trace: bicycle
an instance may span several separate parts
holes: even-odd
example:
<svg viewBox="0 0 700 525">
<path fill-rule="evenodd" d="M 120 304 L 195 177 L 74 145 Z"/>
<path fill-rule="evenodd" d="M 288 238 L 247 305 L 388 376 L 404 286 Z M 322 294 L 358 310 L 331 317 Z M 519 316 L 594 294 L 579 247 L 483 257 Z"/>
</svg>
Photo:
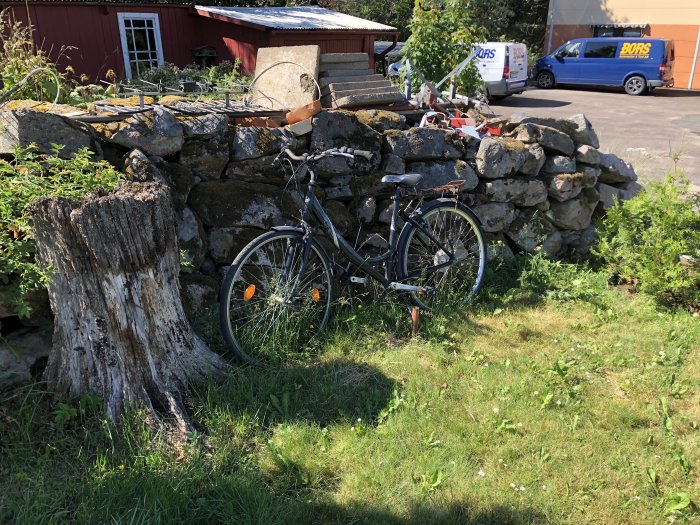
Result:
<svg viewBox="0 0 700 525">
<path fill-rule="evenodd" d="M 221 327 L 226 343 L 240 361 L 253 364 L 275 360 L 286 349 L 310 340 L 320 332 L 329 319 L 335 286 L 331 259 L 310 223 L 314 219 L 333 245 L 355 269 L 366 277 L 350 276 L 351 284 L 365 284 L 372 278 L 383 288 L 407 293 L 415 306 L 428 310 L 447 297 L 459 297 L 463 302 L 468 300 L 480 289 L 486 269 L 486 246 L 478 218 L 466 205 L 454 198 L 439 198 L 415 205 L 418 192 L 414 189 L 423 180 L 420 174 L 385 175 L 380 182 L 394 184 L 393 202 L 387 251 L 373 257 L 364 257 L 340 235 L 314 193 L 319 182 L 311 166 L 321 159 L 332 156 L 372 159 L 371 152 L 342 147 L 311 154 L 297 155 L 287 148 L 275 159 L 276 164 L 287 158 L 296 181 L 301 182 L 308 175 L 309 181 L 298 226 L 278 226 L 252 240 L 237 256 L 226 273 L 221 289 L 219 314 Z M 400 217 L 405 223 L 397 234 L 397 222 Z M 459 187 L 456 181 L 450 188 Z"/>
</svg>

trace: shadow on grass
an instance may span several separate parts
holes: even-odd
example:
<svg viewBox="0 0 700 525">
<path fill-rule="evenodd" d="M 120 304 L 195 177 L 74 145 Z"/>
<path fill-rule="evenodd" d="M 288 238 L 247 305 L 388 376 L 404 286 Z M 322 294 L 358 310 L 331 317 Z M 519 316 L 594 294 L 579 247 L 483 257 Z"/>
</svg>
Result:
<svg viewBox="0 0 700 525">
<path fill-rule="evenodd" d="M 393 395 L 396 383 L 375 367 L 349 359 L 333 359 L 327 361 L 290 365 L 275 369 L 263 369 L 251 367 L 243 367 L 235 371 L 224 385 L 206 385 L 202 387 L 194 387 L 195 405 L 200 406 L 204 413 L 225 412 L 233 416 L 244 414 L 255 417 L 265 426 L 277 423 L 293 421 L 305 421 L 324 427 L 336 421 L 354 421 L 357 417 L 374 422 Z"/>
<path fill-rule="evenodd" d="M 420 501 L 406 501 L 405 508 L 399 513 L 360 502 L 344 505 L 326 501 L 314 501 L 314 493 L 303 489 L 293 493 L 276 493 L 255 471 L 228 475 L 213 471 L 203 478 L 184 470 L 178 476 L 166 475 L 151 471 L 143 473 L 125 473 L 94 481 L 88 487 L 86 497 L 75 515 L 75 521 L 82 523 L 144 524 L 159 523 L 224 523 L 279 525 L 286 524 L 324 525 L 337 524 L 398 525 L 458 524 L 463 525 L 522 525 L 556 523 L 537 510 L 526 506 L 515 508 L 499 504 L 485 510 L 466 500 L 441 504 L 435 503 L 427 497 Z"/>
</svg>

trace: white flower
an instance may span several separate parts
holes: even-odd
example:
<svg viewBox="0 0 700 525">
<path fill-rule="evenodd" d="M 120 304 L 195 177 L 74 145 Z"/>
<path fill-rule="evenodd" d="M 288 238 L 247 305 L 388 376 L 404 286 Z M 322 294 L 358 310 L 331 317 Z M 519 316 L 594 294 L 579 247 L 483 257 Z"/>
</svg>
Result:
<svg viewBox="0 0 700 525">
<path fill-rule="evenodd" d="M 477 473 L 478 476 L 483 477 L 486 475 L 484 471 L 481 468 Z"/>
<path fill-rule="evenodd" d="M 499 412 L 499 408 L 494 406 L 492 410 L 494 414 L 500 413 Z"/>
</svg>

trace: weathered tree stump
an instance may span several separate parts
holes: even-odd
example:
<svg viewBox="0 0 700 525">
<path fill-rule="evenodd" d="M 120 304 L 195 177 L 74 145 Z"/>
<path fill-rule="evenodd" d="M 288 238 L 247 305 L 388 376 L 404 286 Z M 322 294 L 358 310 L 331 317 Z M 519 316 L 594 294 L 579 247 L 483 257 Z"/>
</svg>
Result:
<svg viewBox="0 0 700 525">
<path fill-rule="evenodd" d="M 52 267 L 54 272 L 48 288 L 52 309 L 55 315 L 53 345 L 45 373 L 49 388 L 60 395 L 76 396 L 88 391 L 104 396 L 106 416 L 116 420 L 130 407 L 147 407 L 155 421 L 172 419 L 180 432 L 190 431 L 190 425 L 183 403 L 188 381 L 219 375 L 228 366 L 222 358 L 211 351 L 191 329 L 182 308 L 178 283 L 179 261 L 174 212 L 167 188 L 156 183 L 123 183 L 113 194 L 73 202 L 60 198 L 46 198 L 35 204 L 33 216 L 38 257 L 41 262 Z"/>
</svg>

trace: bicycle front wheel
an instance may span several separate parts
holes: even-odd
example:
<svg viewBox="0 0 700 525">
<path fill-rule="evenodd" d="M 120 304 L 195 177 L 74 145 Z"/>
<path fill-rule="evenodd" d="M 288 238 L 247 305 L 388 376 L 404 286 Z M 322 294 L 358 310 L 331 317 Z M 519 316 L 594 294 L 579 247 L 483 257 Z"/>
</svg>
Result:
<svg viewBox="0 0 700 525">
<path fill-rule="evenodd" d="M 250 242 L 238 255 L 227 272 L 221 288 L 219 313 L 222 332 L 228 345 L 241 362 L 256 364 L 278 362 L 298 356 L 300 351 L 323 328 L 329 317 L 333 292 L 331 265 L 321 245 L 315 240 L 305 241 L 302 233 L 295 231 L 273 231 L 262 235 Z M 306 258 L 304 253 L 308 244 Z"/>
<path fill-rule="evenodd" d="M 430 310 L 470 300 L 481 286 L 486 269 L 486 246 L 478 219 L 471 210 L 457 201 L 449 200 L 430 203 L 415 218 L 417 224 L 409 223 L 402 232 L 399 241 L 398 277 L 401 282 L 426 288 L 426 292 L 411 292 L 412 300 L 420 308 Z"/>
</svg>

